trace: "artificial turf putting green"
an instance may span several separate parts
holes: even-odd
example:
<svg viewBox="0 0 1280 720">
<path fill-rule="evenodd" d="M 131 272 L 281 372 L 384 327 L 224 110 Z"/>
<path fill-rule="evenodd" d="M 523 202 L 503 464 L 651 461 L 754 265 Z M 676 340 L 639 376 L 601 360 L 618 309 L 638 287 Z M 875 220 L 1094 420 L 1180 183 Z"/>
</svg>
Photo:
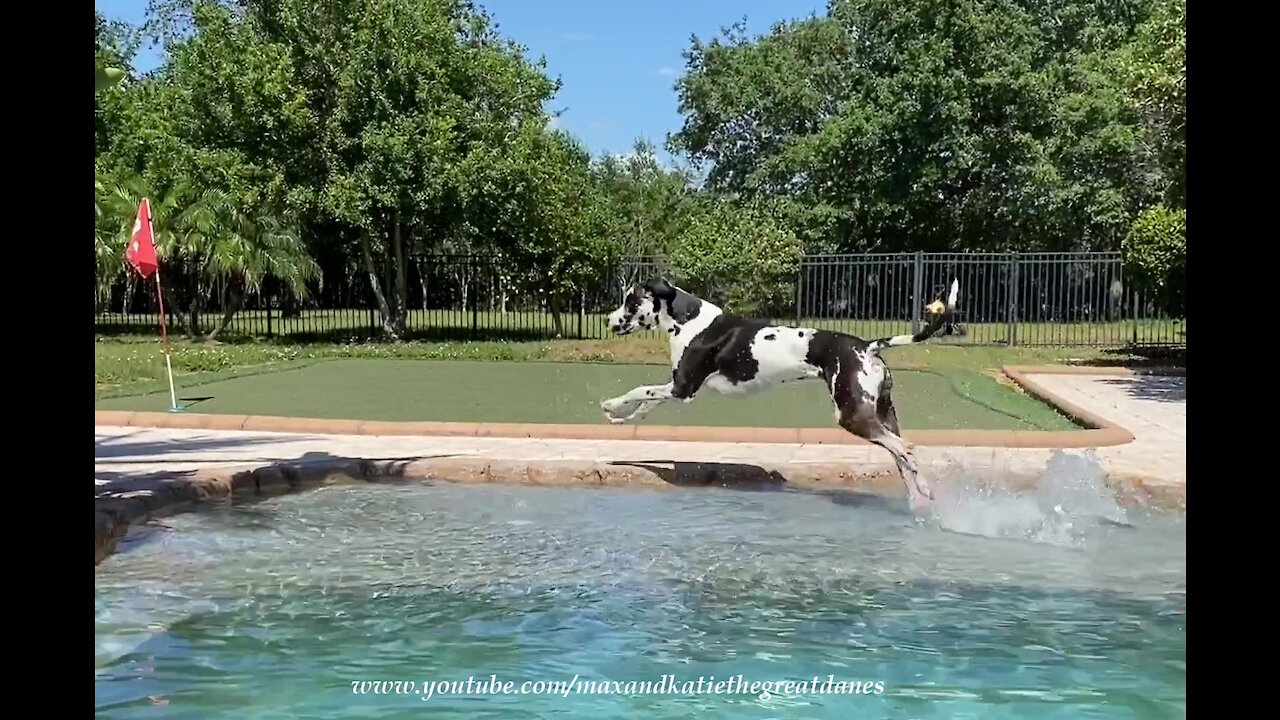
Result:
<svg viewBox="0 0 1280 720">
<path fill-rule="evenodd" d="M 178 388 L 179 399 L 191 412 L 390 421 L 523 422 L 536 423 L 604 423 L 598 402 L 644 384 L 661 384 L 670 378 L 663 366 L 534 362 L 480 362 L 374 359 L 336 359 L 276 372 L 269 372 Z M 904 429 L 986 429 L 1063 430 L 1077 427 L 1049 406 L 1006 387 L 981 373 L 965 370 L 893 370 L 895 403 Z M 786 427 L 830 427 L 834 424 L 832 404 L 821 382 L 800 382 L 748 397 L 727 397 L 707 389 L 693 403 L 666 403 L 645 417 L 646 424 Z M 96 409 L 162 411 L 168 408 L 168 391 L 98 400 Z"/>
</svg>

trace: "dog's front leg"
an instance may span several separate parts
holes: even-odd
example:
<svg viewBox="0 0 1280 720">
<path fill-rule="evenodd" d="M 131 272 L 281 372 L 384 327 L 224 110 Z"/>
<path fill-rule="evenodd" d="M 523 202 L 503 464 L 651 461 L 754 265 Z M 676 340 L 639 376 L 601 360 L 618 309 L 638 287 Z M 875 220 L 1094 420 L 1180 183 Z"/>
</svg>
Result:
<svg viewBox="0 0 1280 720">
<path fill-rule="evenodd" d="M 671 398 L 672 382 L 662 385 L 640 386 L 623 395 L 600 402 L 600 407 L 605 413 L 609 421 L 613 423 L 621 423 L 634 418 L 638 419 L 666 400 Z"/>
</svg>

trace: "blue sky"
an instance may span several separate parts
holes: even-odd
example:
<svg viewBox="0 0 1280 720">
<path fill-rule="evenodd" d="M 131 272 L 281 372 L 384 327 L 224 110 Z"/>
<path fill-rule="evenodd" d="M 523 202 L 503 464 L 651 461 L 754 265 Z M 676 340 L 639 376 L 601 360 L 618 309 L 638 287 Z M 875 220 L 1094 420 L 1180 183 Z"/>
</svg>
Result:
<svg viewBox="0 0 1280 720">
<path fill-rule="evenodd" d="M 691 34 L 706 39 L 745 15 L 750 33 L 765 33 L 776 21 L 825 13 L 826 0 L 651 0 L 647 2 L 603 0 L 479 0 L 497 22 L 502 34 L 526 46 L 530 57 L 545 56 L 549 73 L 562 79 L 562 89 L 548 109 L 564 111 L 558 124 L 583 140 L 594 154 L 629 152 L 636 137 L 645 136 L 661 147 L 668 132 L 679 130 L 681 124 L 674 82 L 683 69 L 682 52 L 688 47 Z M 110 19 L 122 19 L 138 25 L 144 18 L 147 0 L 95 0 L 96 8 Z M 144 49 L 137 64 L 139 70 L 147 70 L 159 63 L 155 50 Z"/>
</svg>

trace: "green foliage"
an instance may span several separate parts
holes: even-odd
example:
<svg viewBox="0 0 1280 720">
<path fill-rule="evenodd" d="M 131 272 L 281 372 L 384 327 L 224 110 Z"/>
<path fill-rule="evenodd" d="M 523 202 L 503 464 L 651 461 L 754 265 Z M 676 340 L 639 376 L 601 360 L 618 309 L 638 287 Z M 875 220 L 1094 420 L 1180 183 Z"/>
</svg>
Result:
<svg viewBox="0 0 1280 720">
<path fill-rule="evenodd" d="M 633 256 L 665 254 L 670 251 L 693 192 L 690 187 L 691 177 L 687 170 L 664 168 L 651 142 L 640 138 L 634 144 L 632 153 L 624 156 L 605 154 L 592 165 L 593 180 L 599 186 L 609 227 L 609 234 L 620 255 Z"/>
<path fill-rule="evenodd" d="M 139 42 L 138 34 L 124 22 L 108 22 L 102 14 L 95 10 L 95 148 L 101 148 L 105 143 L 110 121 L 107 116 L 106 108 L 119 93 L 108 91 L 119 86 L 129 75 L 127 70 L 136 52 Z"/>
<path fill-rule="evenodd" d="M 711 41 L 693 40 L 678 90 L 685 125 L 667 143 L 705 172 L 705 187 L 694 187 L 694 171 L 663 167 L 650 143 L 640 140 L 630 155 L 591 158 L 577 142 L 552 127 L 545 108 L 560 87 L 521 47 L 501 37 L 488 14 L 468 0 L 156 0 L 143 30 L 95 16 L 95 66 L 122 69 L 124 80 L 95 94 L 96 252 L 100 293 L 121 276 L 123 236 L 141 192 L 152 193 L 165 276 L 181 309 L 192 319 L 215 286 L 230 288 L 225 308 L 272 276 L 298 296 L 313 288 L 321 272 L 368 278 L 387 333 L 401 338 L 407 315 L 407 269 L 435 252 L 499 254 L 508 270 L 499 285 L 534 293 L 560 319 L 620 256 L 675 253 L 678 268 L 699 290 L 741 312 L 777 313 L 791 304 L 796 255 L 801 251 L 1116 249 L 1144 206 L 1185 207 L 1185 0 L 834 0 L 824 16 L 781 24 L 753 39 L 738 25 Z M 163 41 L 165 64 L 142 77 L 130 70 L 143 33 Z M 608 282 L 625 286 L 639 281 L 622 270 Z"/>
<path fill-rule="evenodd" d="M 228 204 L 229 227 L 251 228 L 235 236 L 252 237 L 267 258 L 284 253 L 277 269 L 265 261 L 261 269 L 302 291 L 292 243 L 276 243 L 285 217 L 296 217 L 312 256 L 344 258 L 369 275 L 388 333 L 402 335 L 407 304 L 405 276 L 414 257 L 442 249 L 503 253 L 519 263 L 518 281 L 557 296 L 601 262 L 603 232 L 585 155 L 548 129 L 544 105 L 559 87 L 519 47 L 499 37 L 485 13 L 463 0 L 341 0 L 335 4 L 304 0 L 246 0 L 231 4 L 169 0 L 154 7 L 150 31 L 165 40 L 169 61 L 162 70 L 115 101 L 99 153 L 100 165 L 117 174 L 137 173 L 155 189 L 188 187 L 216 193 Z M 212 263 L 220 255 L 201 250 L 202 263 Z M 252 287 L 259 276 L 245 272 L 246 287 Z"/>
<path fill-rule="evenodd" d="M 835 0 L 826 16 L 780 24 L 761 38 L 748 38 L 739 25 L 712 41 L 694 41 L 686 56 L 688 71 L 678 84 L 684 127 L 671 138 L 672 145 L 708 168 L 709 187 L 750 197 L 785 197 L 812 208 L 830 246 L 843 250 L 1084 250 L 1117 248 L 1133 214 L 1156 198 L 1162 179 L 1150 165 L 1142 125 L 1124 90 L 1124 82 L 1106 60 L 1148 15 L 1148 5 L 1127 0 Z"/>
<path fill-rule="evenodd" d="M 1186 0 L 1158 0 L 1149 19 L 1137 28 L 1134 40 L 1119 51 L 1115 60 L 1132 102 L 1141 115 L 1150 145 L 1158 160 L 1167 186 L 1164 192 L 1166 202 L 1173 207 L 1186 207 Z"/>
<path fill-rule="evenodd" d="M 713 200 L 702 204 L 690 214 L 680 233 L 680 241 L 670 258 L 683 287 L 736 313 L 775 316 L 794 308 L 796 277 L 802 253 L 799 240 L 776 216 L 774 209 L 764 204 L 755 204 L 742 208 L 724 200 Z"/>
<path fill-rule="evenodd" d="M 493 236 L 503 255 L 513 268 L 517 282 L 526 289 L 544 293 L 555 302 L 566 301 L 574 289 L 587 286 L 613 255 L 605 237 L 598 194 L 590 178 L 589 157 L 585 149 L 566 135 L 546 132 L 530 127 L 508 149 L 507 156 L 498 163 L 492 181 L 498 193 L 485 197 L 473 196 L 472 201 L 490 209 Z"/>
<path fill-rule="evenodd" d="M 1138 215 L 1123 243 L 1123 250 L 1126 278 L 1130 284 L 1148 293 L 1160 308 L 1173 317 L 1186 318 L 1186 209 L 1173 210 L 1159 205 L 1147 209 Z"/>
</svg>

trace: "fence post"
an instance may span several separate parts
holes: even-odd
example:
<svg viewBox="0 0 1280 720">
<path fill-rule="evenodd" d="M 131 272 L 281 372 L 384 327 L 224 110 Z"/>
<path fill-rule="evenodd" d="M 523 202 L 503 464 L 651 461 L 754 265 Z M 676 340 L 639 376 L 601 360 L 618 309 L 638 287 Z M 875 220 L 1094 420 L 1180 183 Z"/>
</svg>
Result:
<svg viewBox="0 0 1280 720">
<path fill-rule="evenodd" d="M 1017 252 L 1012 252 L 1010 256 L 1009 289 L 1007 295 L 1008 343 L 1010 347 L 1017 346 L 1017 326 L 1016 313 L 1017 305 L 1016 300 L 1019 284 L 1019 257 Z"/>
<path fill-rule="evenodd" d="M 271 299 L 268 295 L 266 306 L 266 334 L 269 339 L 273 337 L 272 320 L 272 314 Z"/>
<path fill-rule="evenodd" d="M 578 339 L 583 339 L 585 315 L 585 290 L 580 290 L 580 302 L 578 318 Z"/>
<path fill-rule="evenodd" d="M 1131 306 L 1130 313 L 1133 321 L 1132 328 L 1132 345 L 1137 346 L 1138 342 L 1139 298 L 1137 290 L 1131 292 Z"/>
<path fill-rule="evenodd" d="M 371 339 L 377 335 L 374 313 L 374 308 L 370 304 L 369 311 L 369 330 Z"/>
<path fill-rule="evenodd" d="M 913 335 L 919 332 L 922 318 L 921 316 L 923 305 L 922 301 L 923 283 L 923 252 L 918 250 L 915 254 L 913 277 L 913 295 L 911 301 L 913 306 L 912 317 L 912 333 Z"/>
<path fill-rule="evenodd" d="M 473 290 L 470 294 L 472 317 L 471 339 L 474 341 L 478 335 L 478 293 Z M 474 258 L 469 256 L 467 260 L 469 264 L 473 263 Z"/>
<path fill-rule="evenodd" d="M 804 257 L 802 256 L 799 263 L 799 269 L 796 286 L 795 309 L 795 316 L 797 325 L 799 325 L 802 315 L 803 282 L 805 273 Z"/>
</svg>

